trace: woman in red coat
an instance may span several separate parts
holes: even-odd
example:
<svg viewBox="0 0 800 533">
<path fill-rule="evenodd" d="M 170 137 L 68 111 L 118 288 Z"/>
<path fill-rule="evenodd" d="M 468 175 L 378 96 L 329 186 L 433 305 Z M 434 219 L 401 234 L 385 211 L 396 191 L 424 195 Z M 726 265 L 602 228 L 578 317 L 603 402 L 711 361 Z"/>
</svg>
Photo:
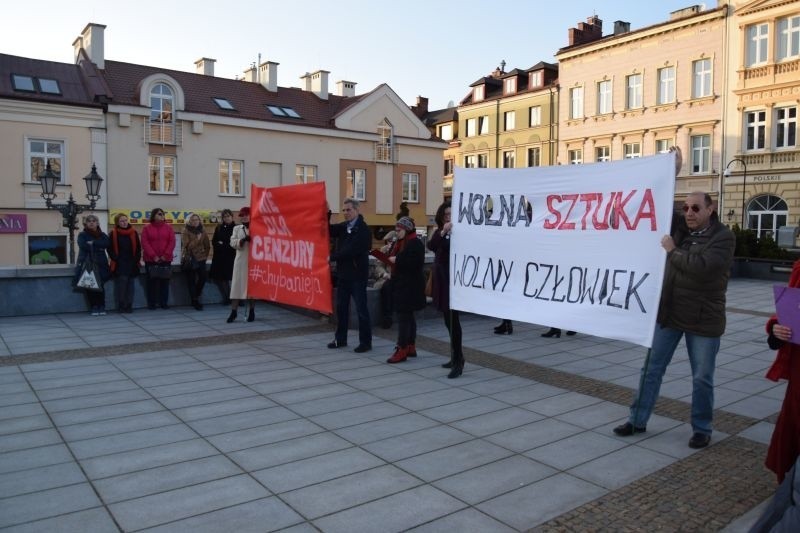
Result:
<svg viewBox="0 0 800 533">
<path fill-rule="evenodd" d="M 165 221 L 165 212 L 158 208 L 151 211 L 150 223 L 143 228 L 141 238 L 143 257 L 147 272 L 147 296 L 148 308 L 152 310 L 158 305 L 164 309 L 168 308 L 169 289 L 170 279 L 169 275 L 176 241 L 175 234 L 171 225 Z"/>
<path fill-rule="evenodd" d="M 791 469 L 800 453 L 800 345 L 789 342 L 793 331 L 789 327 L 778 323 L 777 316 L 772 316 L 767 323 L 768 343 L 770 348 L 778 350 L 777 357 L 766 376 L 770 380 L 788 379 L 788 384 L 779 417 L 774 430 L 766 458 L 766 466 L 777 475 L 778 483 L 782 482 L 787 472 Z M 794 263 L 788 287 L 800 288 L 800 260 Z"/>
</svg>

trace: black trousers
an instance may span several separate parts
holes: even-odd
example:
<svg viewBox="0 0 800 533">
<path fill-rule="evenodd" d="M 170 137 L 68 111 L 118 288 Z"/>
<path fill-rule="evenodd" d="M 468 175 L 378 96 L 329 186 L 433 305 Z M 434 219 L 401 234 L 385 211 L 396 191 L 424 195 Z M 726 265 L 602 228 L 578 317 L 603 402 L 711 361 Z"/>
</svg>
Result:
<svg viewBox="0 0 800 533">
<path fill-rule="evenodd" d="M 205 284 L 207 279 L 207 272 L 204 264 L 201 267 L 196 269 L 192 268 L 184 270 L 189 294 L 190 298 L 193 303 L 199 301 Z"/>
<path fill-rule="evenodd" d="M 398 323 L 398 346 L 403 347 L 407 346 L 411 344 L 415 344 L 417 330 L 415 317 L 413 311 L 397 311 Z"/>
<path fill-rule="evenodd" d="M 443 312 L 444 320 L 446 326 L 450 334 L 451 340 L 451 359 L 455 362 L 463 361 L 464 359 L 462 345 L 462 329 L 460 321 L 459 311 L 451 310 L 453 309 Z"/>
</svg>

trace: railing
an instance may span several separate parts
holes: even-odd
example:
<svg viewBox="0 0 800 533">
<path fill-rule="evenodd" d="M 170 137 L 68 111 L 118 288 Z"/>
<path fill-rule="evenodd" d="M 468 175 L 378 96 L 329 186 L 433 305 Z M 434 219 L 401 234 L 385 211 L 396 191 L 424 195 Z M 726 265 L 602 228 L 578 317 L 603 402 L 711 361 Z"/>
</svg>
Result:
<svg viewBox="0 0 800 533">
<path fill-rule="evenodd" d="M 787 61 L 755 67 L 747 68 L 739 72 L 740 80 L 751 80 L 761 78 L 785 75 L 790 75 L 800 71 L 800 59 Z"/>
<path fill-rule="evenodd" d="M 143 140 L 145 144 L 177 145 L 178 146 L 182 145 L 182 126 L 180 122 L 167 122 L 145 119 L 143 127 Z"/>
<path fill-rule="evenodd" d="M 744 160 L 748 169 L 748 174 L 755 171 L 772 170 L 777 170 L 795 168 L 800 164 L 800 150 L 790 150 L 751 154 L 741 154 L 737 156 Z"/>
<path fill-rule="evenodd" d="M 396 146 L 379 142 L 374 142 L 374 158 L 375 162 L 391 163 L 393 164 L 398 162 L 398 150 Z"/>
</svg>

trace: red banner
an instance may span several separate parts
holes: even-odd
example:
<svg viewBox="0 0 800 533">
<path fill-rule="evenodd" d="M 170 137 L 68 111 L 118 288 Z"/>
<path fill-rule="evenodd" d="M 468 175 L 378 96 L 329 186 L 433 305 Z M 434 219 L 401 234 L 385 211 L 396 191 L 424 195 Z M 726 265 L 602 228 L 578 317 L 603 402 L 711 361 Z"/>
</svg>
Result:
<svg viewBox="0 0 800 533">
<path fill-rule="evenodd" d="M 248 281 L 248 294 L 253 297 L 321 311 L 330 314 L 332 310 L 332 288 L 329 261 L 329 236 L 324 182 L 267 188 L 251 185 L 251 238 Z"/>
</svg>

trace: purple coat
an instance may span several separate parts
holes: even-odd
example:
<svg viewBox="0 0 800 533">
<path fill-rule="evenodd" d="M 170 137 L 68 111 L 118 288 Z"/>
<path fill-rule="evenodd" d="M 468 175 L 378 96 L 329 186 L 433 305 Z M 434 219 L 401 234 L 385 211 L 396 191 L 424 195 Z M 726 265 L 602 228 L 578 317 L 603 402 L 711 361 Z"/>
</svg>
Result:
<svg viewBox="0 0 800 533">
<path fill-rule="evenodd" d="M 432 284 L 432 297 L 434 306 L 440 311 L 445 312 L 449 311 L 449 263 L 450 241 L 449 236 L 443 238 L 438 228 L 429 240 L 427 246 L 435 255 Z"/>
</svg>

